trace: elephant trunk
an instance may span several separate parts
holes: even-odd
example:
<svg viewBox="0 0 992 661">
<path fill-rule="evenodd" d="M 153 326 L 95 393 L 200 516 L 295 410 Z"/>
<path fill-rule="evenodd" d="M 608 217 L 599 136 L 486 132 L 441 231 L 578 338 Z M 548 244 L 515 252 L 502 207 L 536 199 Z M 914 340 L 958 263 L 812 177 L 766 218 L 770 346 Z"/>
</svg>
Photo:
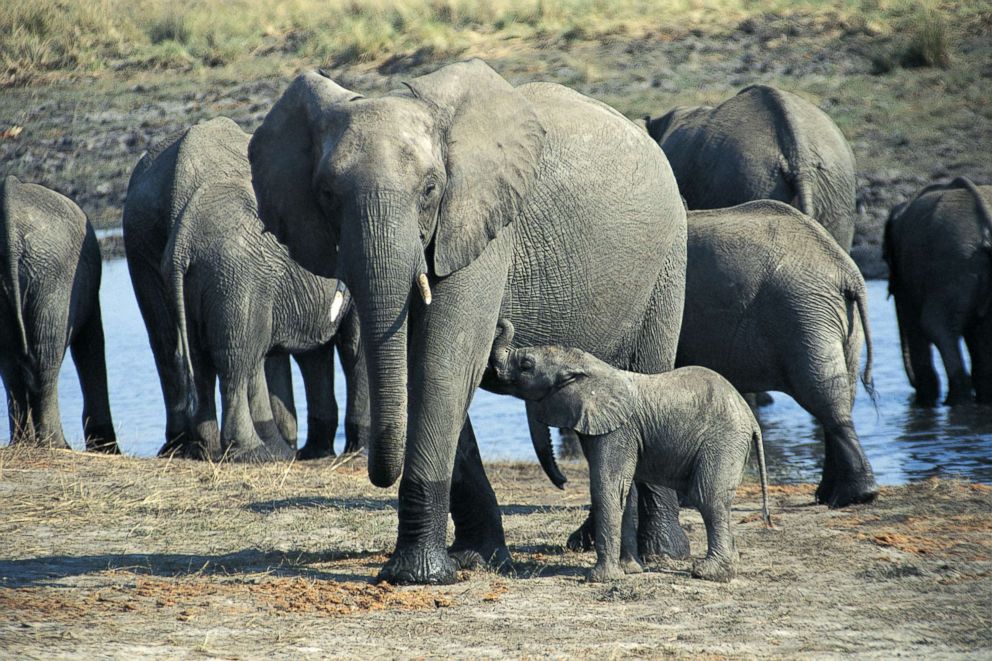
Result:
<svg viewBox="0 0 992 661">
<path fill-rule="evenodd" d="M 538 420 L 531 405 L 528 401 L 527 412 L 528 422 L 531 438 L 537 457 L 542 468 L 552 483 L 558 488 L 564 490 L 567 479 L 558 465 L 555 457 L 550 428 L 545 424 Z"/>
<path fill-rule="evenodd" d="M 368 467 L 370 482 L 381 487 L 391 486 L 398 478 L 403 464 L 407 431 L 408 393 L 407 333 L 411 291 L 415 286 L 427 304 L 431 300 L 423 249 L 417 233 L 416 218 L 398 217 L 395 210 L 406 206 L 388 194 L 370 193 L 356 205 L 350 230 L 343 233 L 339 254 L 343 278 L 352 294 L 352 304 L 358 313 L 362 345 L 367 367 L 371 421 Z"/>
</svg>

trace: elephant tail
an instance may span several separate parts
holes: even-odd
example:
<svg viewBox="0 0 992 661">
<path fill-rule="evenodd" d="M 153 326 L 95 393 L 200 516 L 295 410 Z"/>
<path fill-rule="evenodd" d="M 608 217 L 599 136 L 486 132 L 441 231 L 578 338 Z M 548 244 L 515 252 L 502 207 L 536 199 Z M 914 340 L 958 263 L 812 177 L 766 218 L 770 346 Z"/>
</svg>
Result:
<svg viewBox="0 0 992 661">
<path fill-rule="evenodd" d="M 851 277 L 857 282 L 853 282 L 847 287 L 846 296 L 857 308 L 860 323 L 864 337 L 866 352 L 866 359 L 864 368 L 861 375 L 861 381 L 873 403 L 877 406 L 877 392 L 874 386 L 872 371 L 873 365 L 873 344 L 867 310 L 867 292 L 864 282 L 859 273 L 855 272 Z"/>
<path fill-rule="evenodd" d="M 762 518 L 766 527 L 770 528 L 774 527 L 770 514 L 768 488 L 768 481 L 763 444 L 763 439 L 760 429 L 755 422 L 752 432 L 752 441 L 754 446 L 759 472 L 759 480 L 762 498 Z"/>
<path fill-rule="evenodd" d="M 15 178 L 9 177 L 0 182 L 0 221 L 2 221 L 4 232 L 3 239 L 6 273 L 9 284 L 10 303 L 12 308 L 13 316 L 16 322 L 20 355 L 25 359 L 29 356 L 29 348 L 23 314 L 23 305 L 19 269 L 23 246 L 16 231 L 14 219 L 10 213 L 9 202 L 10 189 L 19 183 Z"/>
<path fill-rule="evenodd" d="M 173 307 L 176 336 L 175 364 L 182 379 L 181 386 L 184 392 L 184 412 L 188 418 L 192 416 L 197 406 L 196 392 L 189 340 L 185 296 L 185 278 L 190 262 L 188 243 L 181 238 L 184 233 L 181 219 L 173 232 L 162 258 L 161 267 L 163 278 L 169 291 Z"/>
</svg>

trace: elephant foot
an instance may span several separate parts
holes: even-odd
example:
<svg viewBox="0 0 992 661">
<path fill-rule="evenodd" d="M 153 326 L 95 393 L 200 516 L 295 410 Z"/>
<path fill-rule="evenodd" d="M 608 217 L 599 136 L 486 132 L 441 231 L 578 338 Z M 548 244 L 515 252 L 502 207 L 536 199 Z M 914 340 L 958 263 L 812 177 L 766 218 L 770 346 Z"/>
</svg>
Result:
<svg viewBox="0 0 992 661">
<path fill-rule="evenodd" d="M 371 428 L 366 425 L 359 425 L 345 422 L 345 431 L 346 443 L 343 452 L 346 453 L 358 452 L 368 448 L 371 437 Z"/>
<path fill-rule="evenodd" d="M 291 460 L 295 458 L 295 451 L 286 443 L 280 439 L 278 442 L 266 443 L 261 443 L 247 447 L 236 443 L 230 445 L 224 455 L 225 460 L 237 463 L 262 463 Z"/>
<path fill-rule="evenodd" d="M 302 461 L 336 457 L 333 447 L 325 445 L 315 444 L 309 442 L 302 448 L 296 451 L 296 458 Z"/>
<path fill-rule="evenodd" d="M 642 560 L 649 563 L 662 562 L 672 559 L 686 559 L 690 557 L 690 546 L 688 538 L 678 521 L 677 517 L 670 521 L 669 517 L 657 515 L 648 518 L 642 516 L 639 520 L 639 525 L 637 538 L 638 552 Z"/>
<path fill-rule="evenodd" d="M 831 508 L 841 508 L 846 506 L 873 502 L 878 497 L 879 489 L 873 475 L 869 474 L 845 480 L 824 478 L 816 492 L 816 503 L 825 504 Z"/>
<path fill-rule="evenodd" d="M 707 556 L 693 565 L 692 576 L 701 579 L 724 583 L 730 582 L 736 575 L 736 568 L 734 563 L 729 560 L 715 556 Z"/>
<path fill-rule="evenodd" d="M 624 578 L 625 574 L 624 570 L 617 564 L 612 563 L 608 564 L 604 563 L 597 563 L 594 567 L 589 570 L 586 575 L 586 581 L 590 583 L 600 583 L 620 580 Z"/>
<path fill-rule="evenodd" d="M 959 387 L 957 388 L 952 388 L 945 399 L 944 404 L 948 406 L 957 406 L 971 403 L 974 401 L 970 387 Z"/>
<path fill-rule="evenodd" d="M 101 453 L 111 455 L 120 455 L 121 452 L 116 440 L 110 439 L 87 439 L 86 446 L 87 451 Z"/>
<path fill-rule="evenodd" d="M 625 574 L 639 574 L 644 572 L 644 569 L 640 562 L 634 557 L 622 557 L 620 563 L 622 569 Z"/>
<path fill-rule="evenodd" d="M 505 544 L 486 544 L 479 546 L 471 546 L 461 543 L 456 539 L 454 544 L 448 549 L 448 554 L 460 569 L 476 569 L 486 566 L 496 571 L 512 568 L 512 558 Z"/>
<path fill-rule="evenodd" d="M 456 581 L 456 561 L 451 558 L 443 547 L 410 546 L 403 548 L 397 548 L 377 576 L 377 582 L 386 582 L 397 585 L 418 584 L 450 584 Z"/>
<path fill-rule="evenodd" d="M 566 548 L 575 552 L 587 552 L 593 550 L 595 545 L 594 540 L 594 526 L 591 514 L 579 528 L 574 531 L 568 538 L 566 544 Z"/>
</svg>

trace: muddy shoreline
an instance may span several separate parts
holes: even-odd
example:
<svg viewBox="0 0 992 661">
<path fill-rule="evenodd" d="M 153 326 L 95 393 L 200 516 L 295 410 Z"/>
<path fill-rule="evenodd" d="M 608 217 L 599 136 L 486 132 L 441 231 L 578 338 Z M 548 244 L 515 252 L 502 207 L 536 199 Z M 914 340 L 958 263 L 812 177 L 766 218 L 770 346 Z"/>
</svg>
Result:
<svg viewBox="0 0 992 661">
<path fill-rule="evenodd" d="M 688 560 L 653 566 L 645 573 L 609 585 L 588 585 L 581 579 L 594 556 L 564 551 L 565 536 L 584 518 L 588 484 L 581 462 L 565 465 L 571 479 L 568 491 L 553 490 L 534 463 L 495 463 L 486 465 L 502 507 L 507 540 L 515 561 L 514 572 L 466 571 L 454 585 L 394 588 L 371 582 L 394 543 L 396 490 L 371 487 L 362 459 L 249 467 L 3 448 L 0 458 L 0 648 L 13 658 L 133 658 L 137 656 L 252 658 L 397 657 L 660 656 L 723 658 L 833 657 L 855 653 L 868 657 L 975 657 L 992 652 L 992 487 L 935 479 L 899 487 L 883 487 L 878 503 L 834 511 L 812 504 L 813 485 L 773 486 L 772 502 L 776 531 L 760 525 L 756 485 L 743 485 L 732 509 L 741 560 L 739 577 L 727 586 L 690 578 Z M 682 519 L 696 557 L 704 553 L 704 529 L 696 511 L 683 510 Z"/>
<path fill-rule="evenodd" d="M 636 122 L 676 106 L 718 102 L 750 83 L 767 83 L 800 93 L 825 110 L 838 124 L 852 145 L 858 164 L 858 207 L 853 255 L 867 278 L 885 277 L 880 245 L 881 231 L 890 208 L 927 184 L 963 174 L 980 184 L 992 183 L 992 132 L 992 45 L 987 29 L 975 23 L 954 37 L 954 56 L 947 68 L 898 68 L 879 72 L 878 54 L 892 48 L 898 34 L 881 34 L 871 25 L 840 16 L 804 14 L 800 10 L 786 15 L 768 13 L 725 26 L 691 27 L 660 22 L 657 30 L 635 35 L 617 33 L 596 38 L 508 39 L 500 45 L 439 58 L 421 52 L 393 54 L 375 61 L 336 66 L 332 62 L 308 61 L 273 53 L 240 68 L 222 67 L 173 72 L 143 71 L 71 76 L 43 85 L 6 89 L 0 97 L 0 128 L 21 127 L 16 137 L 0 138 L 0 176 L 9 173 L 59 190 L 77 201 L 99 229 L 118 227 L 130 172 L 144 150 L 177 129 L 208 118 L 226 114 L 248 131 L 254 130 L 296 71 L 322 65 L 340 84 L 370 95 L 390 90 L 404 80 L 433 70 L 449 61 L 480 55 L 515 85 L 537 80 L 562 83 L 611 104 Z M 120 242 L 103 241 L 108 256 L 120 255 Z"/>
</svg>

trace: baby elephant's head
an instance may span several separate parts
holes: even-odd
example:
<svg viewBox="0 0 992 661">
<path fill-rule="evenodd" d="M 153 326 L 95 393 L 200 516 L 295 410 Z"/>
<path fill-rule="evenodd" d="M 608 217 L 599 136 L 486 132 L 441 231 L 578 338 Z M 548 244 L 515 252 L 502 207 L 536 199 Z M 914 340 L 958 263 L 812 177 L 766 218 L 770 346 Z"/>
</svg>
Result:
<svg viewBox="0 0 992 661">
<path fill-rule="evenodd" d="M 613 367 L 589 353 L 578 349 L 550 345 L 530 347 L 512 348 L 513 326 L 508 320 L 500 320 L 498 328 L 499 332 L 493 346 L 491 362 L 503 391 L 534 403 L 538 419 L 549 426 L 576 430 L 580 433 L 590 435 L 604 434 L 617 428 L 629 417 L 633 404 L 633 388 L 629 374 Z"/>
</svg>

